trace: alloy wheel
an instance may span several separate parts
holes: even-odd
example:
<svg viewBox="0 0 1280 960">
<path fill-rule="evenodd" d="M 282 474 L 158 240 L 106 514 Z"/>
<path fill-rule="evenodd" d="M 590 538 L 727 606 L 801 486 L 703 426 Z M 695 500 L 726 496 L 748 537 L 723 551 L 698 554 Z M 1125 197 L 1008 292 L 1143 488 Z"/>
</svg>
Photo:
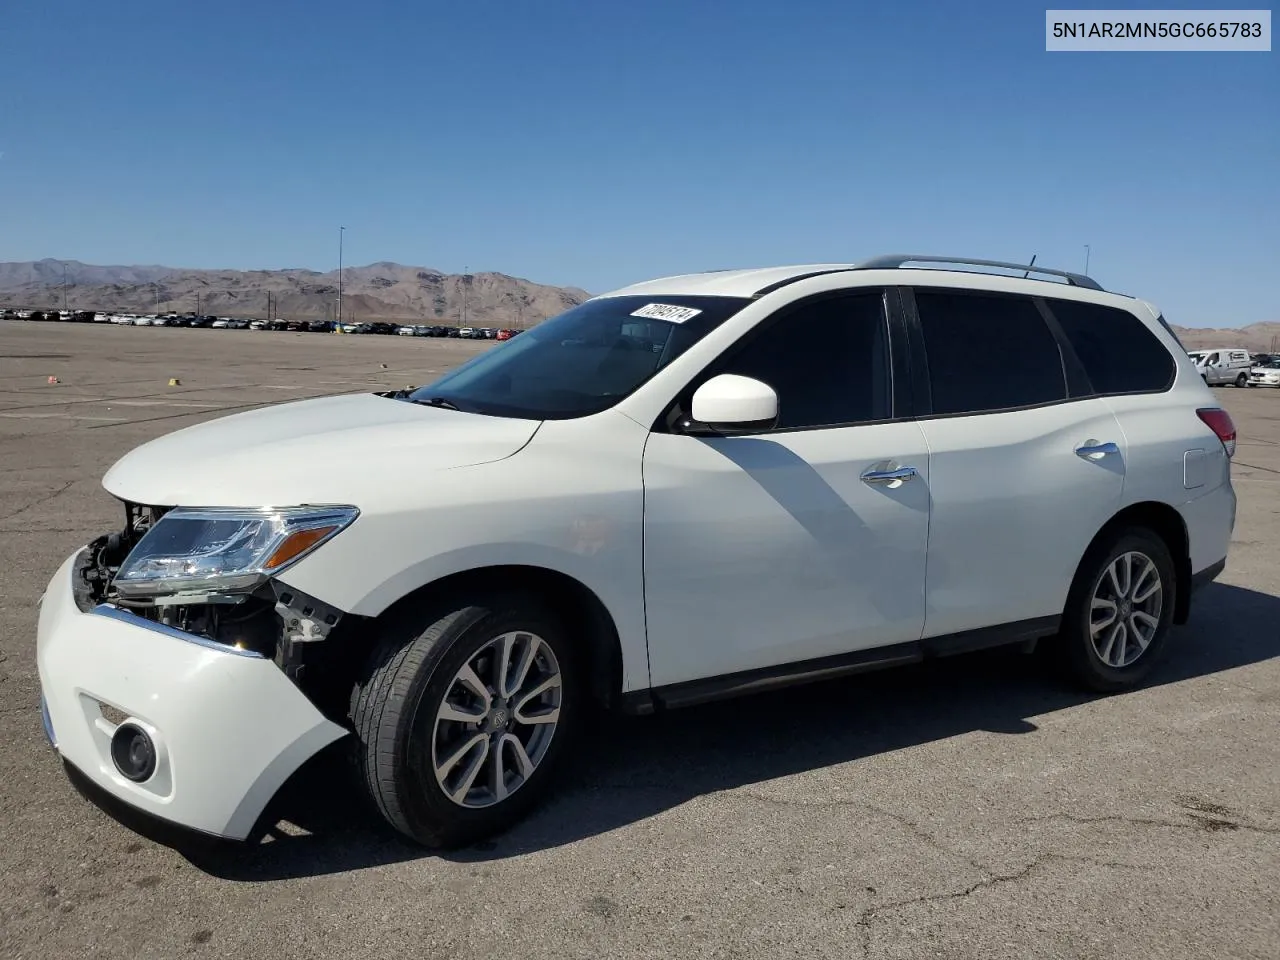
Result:
<svg viewBox="0 0 1280 960">
<path fill-rule="evenodd" d="M 1163 604 L 1163 586 L 1159 570 L 1153 559 L 1140 551 L 1129 551 L 1115 558 L 1102 573 L 1095 585 L 1091 601 L 1089 620 L 1090 639 L 1096 654 L 1103 664 L 1116 669 L 1130 666 L 1141 657 L 1158 632 Z"/>
<path fill-rule="evenodd" d="M 432 765 L 439 787 L 454 803 L 467 808 L 484 808 L 501 802 L 526 783 L 546 755 L 559 722 L 563 686 L 560 666 L 552 649 L 539 635 L 526 631 L 512 631 L 492 639 L 472 655 L 456 673 L 437 709 L 432 738 Z"/>
</svg>

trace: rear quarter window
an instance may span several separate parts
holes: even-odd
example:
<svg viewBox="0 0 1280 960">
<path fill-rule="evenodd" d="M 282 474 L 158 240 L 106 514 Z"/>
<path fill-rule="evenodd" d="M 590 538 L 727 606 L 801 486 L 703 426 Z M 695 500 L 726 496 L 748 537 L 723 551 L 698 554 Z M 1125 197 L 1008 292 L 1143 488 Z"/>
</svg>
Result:
<svg viewBox="0 0 1280 960">
<path fill-rule="evenodd" d="M 1080 301 L 1048 300 L 1047 304 L 1077 354 L 1096 394 L 1115 394 L 1156 392 L 1168 389 L 1173 383 L 1176 368 L 1173 357 L 1141 320 L 1129 311 Z"/>
</svg>

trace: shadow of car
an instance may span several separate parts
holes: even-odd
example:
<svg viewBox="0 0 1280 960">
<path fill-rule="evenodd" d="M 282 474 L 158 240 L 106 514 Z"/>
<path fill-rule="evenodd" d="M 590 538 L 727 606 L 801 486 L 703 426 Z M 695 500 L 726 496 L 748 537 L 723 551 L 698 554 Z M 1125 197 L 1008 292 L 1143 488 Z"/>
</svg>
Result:
<svg viewBox="0 0 1280 960">
<path fill-rule="evenodd" d="M 1038 668 L 1039 658 L 1023 656 L 1005 648 L 714 703 L 644 718 L 608 716 L 592 727 L 593 744 L 553 801 L 504 836 L 461 850 L 434 854 L 403 839 L 369 809 L 348 771 L 347 740 L 337 742 L 304 765 L 282 788 L 264 814 L 252 843 L 237 843 L 206 837 L 151 819 L 107 795 L 71 768 L 68 772 L 80 793 L 131 829 L 179 852 L 202 871 L 225 879 L 250 882 L 322 875 L 432 856 L 468 862 L 510 857 L 555 848 L 639 822 L 698 797 L 979 731 L 1024 735 L 1038 731 L 1030 718 L 1078 706 L 1100 697 L 1066 687 Z M 1199 593 L 1189 626 L 1177 628 L 1147 688 L 1182 682 L 1280 656 L 1280 597 L 1215 582 Z"/>
</svg>

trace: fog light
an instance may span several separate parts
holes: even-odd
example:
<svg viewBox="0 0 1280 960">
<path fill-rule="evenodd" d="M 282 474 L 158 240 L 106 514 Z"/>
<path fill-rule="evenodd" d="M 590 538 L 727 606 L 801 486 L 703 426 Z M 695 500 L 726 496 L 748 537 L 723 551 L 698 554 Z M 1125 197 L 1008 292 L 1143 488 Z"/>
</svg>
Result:
<svg viewBox="0 0 1280 960">
<path fill-rule="evenodd" d="M 156 752 L 154 744 L 148 734 L 136 724 L 127 723 L 120 726 L 113 734 L 110 745 L 111 756 L 116 767 L 124 777 L 134 782 L 143 782 L 152 776 L 156 767 Z"/>
</svg>

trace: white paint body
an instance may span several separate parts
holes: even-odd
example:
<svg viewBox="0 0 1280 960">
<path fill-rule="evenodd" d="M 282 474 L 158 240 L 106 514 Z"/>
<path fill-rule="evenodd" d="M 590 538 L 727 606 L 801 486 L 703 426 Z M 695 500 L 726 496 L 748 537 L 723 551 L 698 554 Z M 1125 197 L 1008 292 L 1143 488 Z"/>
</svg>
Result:
<svg viewBox="0 0 1280 960">
<path fill-rule="evenodd" d="M 1249 351 L 1238 348 L 1216 348 L 1196 352 L 1202 358 L 1196 365 L 1201 375 L 1208 384 L 1215 385 L 1237 383 L 1242 375 L 1247 377 L 1253 365 Z"/>
<path fill-rule="evenodd" d="M 1254 366 L 1249 372 L 1249 386 L 1257 386 L 1280 387 L 1280 362 L 1258 366 Z"/>
<path fill-rule="evenodd" d="M 277 789 L 309 757 L 347 732 L 324 718 L 270 660 L 238 656 L 183 641 L 164 634 L 78 610 L 71 592 L 72 556 L 60 567 L 43 596 L 39 618 L 37 656 L 42 691 L 59 753 L 100 788 L 147 813 L 209 834 L 244 839 Z M 108 742 L 117 725 L 102 714 L 104 702 L 140 725 L 156 741 L 158 758 L 156 775 L 144 783 L 133 783 L 119 774 L 111 763 Z"/>
<path fill-rule="evenodd" d="M 797 299 L 828 291 L 910 285 L 1045 294 L 1042 281 L 927 270 L 863 270 L 803 278 L 755 299 L 612 408 L 592 416 L 543 422 L 472 415 L 361 394 L 286 404 L 205 423 L 147 443 L 119 460 L 103 479 L 108 492 L 136 503 L 189 506 L 355 504 L 361 513 L 354 525 L 280 575 L 282 582 L 346 612 L 376 617 L 402 596 L 445 576 L 491 566 L 526 565 L 561 572 L 594 592 L 612 618 L 620 641 L 624 692 L 1060 614 L 1080 557 L 1099 528 L 1128 504 L 1152 501 L 1174 507 L 1186 521 L 1194 572 L 1224 559 L 1236 510 L 1226 451 L 1194 410 L 1217 405 L 1192 362 L 1142 301 L 1056 284 L 1050 295 L 1132 310 L 1170 350 L 1179 371 L 1166 393 L 1078 400 L 1020 411 L 711 438 L 656 432 L 650 428 L 684 387 L 754 326 Z M 48 587 L 39 627 L 39 670 L 60 752 L 106 790 L 151 813 L 210 832 L 242 837 L 276 785 L 309 754 L 344 732 L 323 719 L 271 661 L 248 659 L 79 611 L 71 602 L 66 565 Z M 112 774 L 82 695 L 104 699 L 155 724 L 173 760 L 172 791 L 162 796 Z M 770 284 L 832 265 L 670 277 L 609 294 L 748 296 Z M 740 383 L 712 401 L 769 412 L 767 400 Z M 909 482 L 870 486 L 863 472 L 908 466 L 917 472 Z M 1115 443 L 1117 451 L 1094 460 L 1075 453 L 1082 444 Z"/>
</svg>

